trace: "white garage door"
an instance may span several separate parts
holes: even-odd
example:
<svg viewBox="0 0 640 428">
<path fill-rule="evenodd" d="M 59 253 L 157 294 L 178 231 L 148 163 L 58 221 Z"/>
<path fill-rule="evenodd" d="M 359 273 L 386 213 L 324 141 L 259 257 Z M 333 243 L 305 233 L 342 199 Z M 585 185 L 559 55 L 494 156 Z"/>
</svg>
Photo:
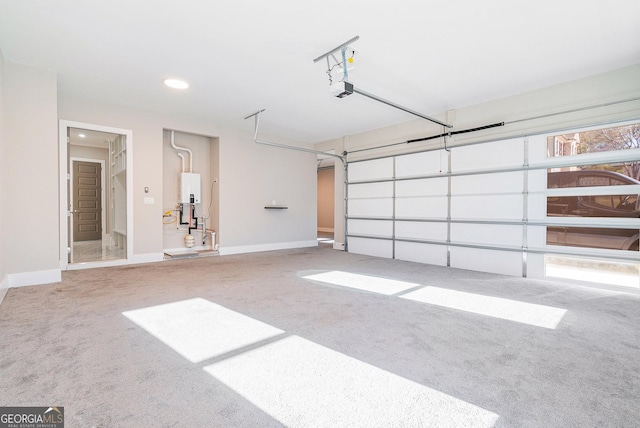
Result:
<svg viewBox="0 0 640 428">
<path fill-rule="evenodd" d="M 538 135 L 396 156 L 348 163 L 347 212 L 347 247 L 349 252 L 517 276 L 542 277 L 551 272 L 549 261 L 564 257 L 586 260 L 608 261 L 639 266 L 637 239 L 640 222 L 639 182 L 634 182 L 632 177 L 621 177 L 617 183 L 612 177 L 625 174 L 624 165 L 640 164 L 640 148 L 597 144 L 593 132 L 609 135 L 612 131 L 570 130 L 560 134 Z"/>
</svg>

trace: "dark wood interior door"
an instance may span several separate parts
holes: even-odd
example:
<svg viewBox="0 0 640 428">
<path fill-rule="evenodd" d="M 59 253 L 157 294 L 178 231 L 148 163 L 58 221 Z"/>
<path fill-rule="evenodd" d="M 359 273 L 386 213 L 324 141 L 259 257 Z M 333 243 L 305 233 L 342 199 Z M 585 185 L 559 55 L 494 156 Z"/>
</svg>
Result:
<svg viewBox="0 0 640 428">
<path fill-rule="evenodd" d="M 102 220 L 101 191 L 101 164 L 92 162 L 73 161 L 73 207 L 74 211 L 73 240 L 77 241 L 98 240 L 102 240 L 102 230 L 101 226 Z"/>
</svg>

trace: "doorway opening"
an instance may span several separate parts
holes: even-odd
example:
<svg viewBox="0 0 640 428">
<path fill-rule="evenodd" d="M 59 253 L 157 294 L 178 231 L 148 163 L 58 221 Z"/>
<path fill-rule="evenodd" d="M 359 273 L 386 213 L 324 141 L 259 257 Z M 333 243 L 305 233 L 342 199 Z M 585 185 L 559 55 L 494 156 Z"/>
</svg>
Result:
<svg viewBox="0 0 640 428">
<path fill-rule="evenodd" d="M 131 159 L 130 155 L 131 131 L 73 122 L 61 121 L 60 132 L 60 163 L 61 179 L 60 183 L 61 211 L 60 239 L 61 243 L 60 258 L 62 269 L 74 269 L 126 263 L 131 255 L 132 242 L 131 237 Z"/>
<path fill-rule="evenodd" d="M 319 245 L 333 247 L 334 239 L 334 215 L 335 193 L 334 182 L 335 184 L 335 163 L 333 158 L 318 156 L 317 167 L 317 237 Z"/>
</svg>

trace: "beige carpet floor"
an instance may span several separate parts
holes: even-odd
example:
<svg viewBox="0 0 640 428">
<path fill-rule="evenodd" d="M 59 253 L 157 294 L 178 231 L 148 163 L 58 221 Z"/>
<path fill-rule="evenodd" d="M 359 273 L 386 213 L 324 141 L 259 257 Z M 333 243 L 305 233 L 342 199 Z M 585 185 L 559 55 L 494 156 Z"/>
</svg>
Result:
<svg viewBox="0 0 640 428">
<path fill-rule="evenodd" d="M 400 426 L 585 427 L 635 427 L 640 419 L 640 297 L 636 295 L 349 254 L 324 247 L 241 255 L 165 261 L 160 263 L 64 272 L 62 283 L 9 289 L 0 306 L 0 406 L 64 406 L 67 427 L 191 427 L 373 426 Z M 523 311 L 540 309 L 562 314 L 551 326 L 540 326 L 519 318 Z M 462 296 L 462 309 L 447 307 L 444 301 L 426 303 L 424 291 L 437 291 L 448 299 Z M 514 320 L 491 315 L 491 311 L 510 307 L 516 301 Z M 244 327 L 265 334 L 243 343 Z M 345 283 L 323 281 L 337 272 L 347 273 Z M 238 340 L 240 345 L 215 353 L 218 346 Z M 211 348 L 182 350 L 185 344 Z M 320 414 L 317 403 L 325 403 L 326 414 Z"/>
</svg>

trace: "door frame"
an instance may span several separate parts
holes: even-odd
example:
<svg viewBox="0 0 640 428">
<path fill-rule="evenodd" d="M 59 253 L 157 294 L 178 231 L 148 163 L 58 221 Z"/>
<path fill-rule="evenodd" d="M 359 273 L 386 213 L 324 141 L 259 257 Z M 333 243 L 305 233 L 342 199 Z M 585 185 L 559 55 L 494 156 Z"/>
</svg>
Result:
<svg viewBox="0 0 640 428">
<path fill-rule="evenodd" d="M 81 264 L 85 268 L 126 264 L 128 260 L 132 259 L 134 239 L 133 230 L 133 136 L 132 130 L 87 123 L 65 120 L 59 120 L 59 195 L 60 199 L 59 210 L 60 229 L 59 236 L 59 258 L 61 271 L 69 269 L 68 256 L 68 248 L 70 248 L 68 219 L 69 209 L 68 181 L 71 177 L 69 170 L 70 162 L 68 150 L 68 141 L 67 137 L 69 128 L 78 128 L 126 136 L 126 196 L 127 238 L 126 259 L 120 260 L 91 262 Z M 74 269 L 79 266 L 74 264 Z"/>
</svg>

